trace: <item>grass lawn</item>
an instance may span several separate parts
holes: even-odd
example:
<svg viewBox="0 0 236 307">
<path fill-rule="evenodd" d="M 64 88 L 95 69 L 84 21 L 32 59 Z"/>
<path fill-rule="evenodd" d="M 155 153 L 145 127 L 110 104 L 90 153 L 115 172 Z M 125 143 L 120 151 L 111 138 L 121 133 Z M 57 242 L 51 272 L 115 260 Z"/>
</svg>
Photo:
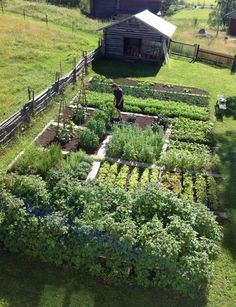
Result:
<svg viewBox="0 0 236 307">
<path fill-rule="evenodd" d="M 60 62 L 63 74 L 71 70 L 74 57 L 78 60 L 81 56 L 83 50 L 92 50 L 97 47 L 98 40 L 99 36 L 95 30 L 98 26 L 98 22 L 90 20 L 80 14 L 80 10 L 70 10 L 49 5 L 42 3 L 38 12 L 38 20 L 27 17 L 25 21 L 22 16 L 6 12 L 0 19 L 0 69 L 1 67 L 0 81 L 1 85 L 0 90 L 0 121 L 6 118 L 16 111 L 28 100 L 27 93 L 27 86 L 34 87 L 35 93 L 39 93 L 55 80 L 55 73 L 60 70 Z M 22 6 L 26 3 L 28 7 L 32 7 L 30 12 L 28 8 L 29 14 L 33 16 L 36 9 L 36 3 L 20 1 L 11 1 L 9 5 L 9 10 L 14 8 L 14 12 L 23 11 Z M 54 16 L 54 20 L 49 22 L 48 26 L 40 20 L 40 12 L 44 12 L 44 19 L 46 11 L 50 15 Z M 74 27 L 75 31 L 72 34 L 72 23 L 73 19 L 75 23 Z"/>
<path fill-rule="evenodd" d="M 185 0 L 185 3 L 192 5 L 205 6 L 213 6 L 211 5 L 215 6 L 216 4 L 216 0 Z"/>
<path fill-rule="evenodd" d="M 236 41 L 231 40 L 226 42 L 225 41 L 226 32 L 224 31 L 219 32 L 218 38 L 215 37 L 216 33 L 214 30 L 210 29 L 208 23 L 208 19 L 211 9 L 200 9 L 194 10 L 190 8 L 188 9 L 184 9 L 179 11 L 172 16 L 167 19 L 178 27 L 173 37 L 173 39 L 178 41 L 191 43 L 195 44 L 196 43 L 200 45 L 201 47 L 206 49 L 225 53 L 233 55 L 236 54 Z M 212 38 L 201 38 L 197 36 L 198 31 L 202 28 L 206 29 L 207 33 L 212 35 Z"/>
</svg>

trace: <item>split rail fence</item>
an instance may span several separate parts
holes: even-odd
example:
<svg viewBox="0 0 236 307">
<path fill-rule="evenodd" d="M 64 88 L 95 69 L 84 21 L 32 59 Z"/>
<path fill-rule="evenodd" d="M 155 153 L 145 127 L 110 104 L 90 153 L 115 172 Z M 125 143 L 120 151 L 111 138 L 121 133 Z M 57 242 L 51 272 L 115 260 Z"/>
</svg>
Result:
<svg viewBox="0 0 236 307">
<path fill-rule="evenodd" d="M 22 124 L 27 122 L 31 116 L 33 116 L 41 112 L 47 108 L 52 97 L 56 95 L 62 89 L 72 82 L 76 82 L 78 76 L 79 76 L 87 70 L 88 65 L 96 59 L 101 56 L 101 49 L 99 46 L 97 49 L 89 53 L 84 52 L 83 57 L 74 67 L 74 69 L 64 76 L 60 78 L 60 74 L 56 72 L 57 80 L 41 93 L 34 98 L 34 92 L 31 96 L 32 91 L 29 89 L 30 100 L 22 106 L 23 107 L 7 119 L 0 123 L 0 144 L 10 140 L 15 132 Z"/>
</svg>

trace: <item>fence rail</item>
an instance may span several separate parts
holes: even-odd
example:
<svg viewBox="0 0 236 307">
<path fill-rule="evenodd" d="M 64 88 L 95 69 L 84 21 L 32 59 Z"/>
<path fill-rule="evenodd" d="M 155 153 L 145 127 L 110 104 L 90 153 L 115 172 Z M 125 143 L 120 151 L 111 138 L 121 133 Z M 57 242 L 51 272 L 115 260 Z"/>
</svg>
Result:
<svg viewBox="0 0 236 307">
<path fill-rule="evenodd" d="M 169 47 L 169 53 L 175 55 L 185 57 L 192 59 L 192 61 L 197 61 L 204 62 L 218 66 L 230 68 L 232 72 L 236 72 L 236 55 L 234 56 L 233 56 L 215 51 L 203 49 L 197 44 L 189 44 L 181 42 L 179 42 L 171 40 Z"/>
<path fill-rule="evenodd" d="M 67 85 L 72 82 L 76 82 L 76 78 L 80 75 L 86 70 L 88 65 L 101 55 L 101 49 L 99 46 L 97 49 L 89 53 L 84 53 L 82 58 L 69 73 L 62 77 L 57 79 L 57 80 L 41 93 L 24 104 L 20 110 L 19 110 L 7 119 L 0 123 L 0 144 L 1 144 L 11 139 L 14 133 L 19 127 L 19 126 L 28 121 L 30 117 L 45 110 L 49 104 L 50 99 L 63 88 Z"/>
</svg>

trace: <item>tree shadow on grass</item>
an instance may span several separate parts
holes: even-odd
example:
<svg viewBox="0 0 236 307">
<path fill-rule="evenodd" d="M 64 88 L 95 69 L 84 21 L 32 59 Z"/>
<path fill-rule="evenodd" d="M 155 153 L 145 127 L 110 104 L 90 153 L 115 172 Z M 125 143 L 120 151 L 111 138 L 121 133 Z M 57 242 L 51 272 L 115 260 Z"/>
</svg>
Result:
<svg viewBox="0 0 236 307">
<path fill-rule="evenodd" d="M 120 287 L 110 286 L 94 280 L 86 275 L 72 269 L 64 268 L 56 268 L 56 267 L 25 256 L 5 253 L 0 253 L 0 302 L 4 301 L 9 307 L 20 307 L 24 306 L 31 307 L 42 306 L 67 307 L 71 306 L 82 307 L 143 307 L 148 306 L 152 307 L 171 306 L 206 306 L 206 296 L 202 294 L 198 293 L 195 298 L 188 298 L 180 296 L 170 291 L 162 291 L 154 289 L 146 289 L 135 287 Z"/>
<path fill-rule="evenodd" d="M 113 78 L 115 79 L 133 77 L 137 78 L 140 77 L 154 77 L 159 71 L 162 65 L 160 64 L 153 63 L 131 62 L 126 62 L 121 60 L 101 58 L 93 63 L 92 68 L 95 73 L 105 76 L 107 78 Z"/>
<path fill-rule="evenodd" d="M 221 195 L 222 200 L 224 208 L 229 211 L 230 217 L 230 222 L 225 225 L 224 230 L 225 235 L 224 238 L 224 245 L 231 253 L 235 260 L 236 258 L 236 132 L 232 131 L 228 131 L 223 135 L 221 134 L 216 136 L 218 141 L 220 145 L 217 151 L 221 161 L 222 166 L 223 180 Z"/>
</svg>

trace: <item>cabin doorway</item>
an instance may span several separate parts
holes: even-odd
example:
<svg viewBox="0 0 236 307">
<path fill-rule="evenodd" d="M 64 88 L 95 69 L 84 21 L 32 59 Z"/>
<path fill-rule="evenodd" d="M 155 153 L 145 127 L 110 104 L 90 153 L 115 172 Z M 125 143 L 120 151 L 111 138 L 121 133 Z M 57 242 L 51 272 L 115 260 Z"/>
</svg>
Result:
<svg viewBox="0 0 236 307">
<path fill-rule="evenodd" d="M 128 37 L 124 38 L 124 56 L 136 58 L 141 58 L 141 57 L 142 39 L 130 38 L 126 38 Z"/>
</svg>

